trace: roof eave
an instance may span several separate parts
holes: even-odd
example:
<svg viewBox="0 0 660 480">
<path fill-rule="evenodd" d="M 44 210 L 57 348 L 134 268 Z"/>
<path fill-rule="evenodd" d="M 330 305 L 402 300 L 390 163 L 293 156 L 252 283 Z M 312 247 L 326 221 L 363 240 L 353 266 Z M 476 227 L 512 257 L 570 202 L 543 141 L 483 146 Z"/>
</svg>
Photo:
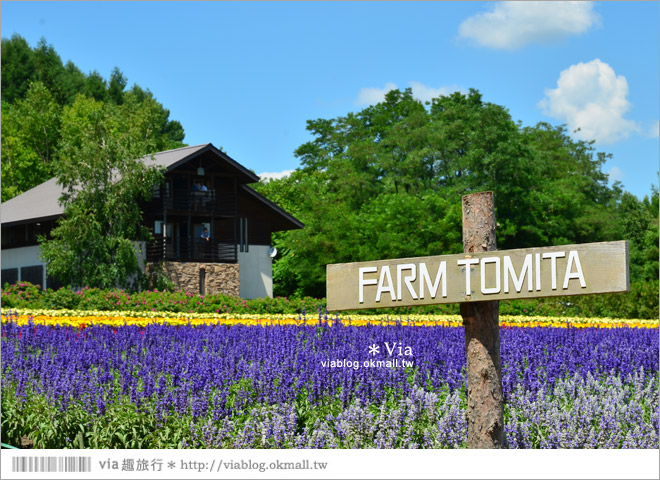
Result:
<svg viewBox="0 0 660 480">
<path fill-rule="evenodd" d="M 55 214 L 53 215 L 45 216 L 33 218 L 17 220 L 16 221 L 6 222 L 2 221 L 1 223 L 2 227 L 9 227 L 18 226 L 22 225 L 48 221 L 55 220 L 59 219 L 63 214 Z"/>
<path fill-rule="evenodd" d="M 269 200 L 247 185 L 241 185 L 240 187 L 247 193 L 258 201 L 274 211 L 282 217 L 286 223 L 290 223 L 290 228 L 283 228 L 276 231 L 279 231 L 301 229 L 305 226 L 302 222 L 290 214 L 274 203 Z"/>
</svg>

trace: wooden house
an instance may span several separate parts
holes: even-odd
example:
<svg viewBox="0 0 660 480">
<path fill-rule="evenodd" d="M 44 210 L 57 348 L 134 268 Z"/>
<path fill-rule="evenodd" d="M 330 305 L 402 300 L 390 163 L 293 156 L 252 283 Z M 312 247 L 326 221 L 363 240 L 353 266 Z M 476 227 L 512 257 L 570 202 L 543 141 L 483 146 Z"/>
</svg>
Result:
<svg viewBox="0 0 660 480">
<path fill-rule="evenodd" d="M 248 186 L 259 180 L 258 176 L 209 143 L 157 153 L 143 161 L 165 167 L 165 181 L 160 185 L 155 185 L 152 199 L 143 205 L 143 220 L 153 233 L 154 241 L 148 245 L 139 243 L 141 265 L 148 271 L 157 265 L 164 270 L 179 289 L 202 294 L 220 292 L 245 298 L 272 296 L 272 260 L 271 233 L 279 231 L 304 228 L 301 222 Z M 57 202 L 63 190 L 52 179 L 2 204 L 0 212 L 2 243 L 2 284 L 26 281 L 46 287 L 59 286 L 48 274 L 47 267 L 40 258 L 37 235 L 49 233 L 64 210 Z"/>
</svg>

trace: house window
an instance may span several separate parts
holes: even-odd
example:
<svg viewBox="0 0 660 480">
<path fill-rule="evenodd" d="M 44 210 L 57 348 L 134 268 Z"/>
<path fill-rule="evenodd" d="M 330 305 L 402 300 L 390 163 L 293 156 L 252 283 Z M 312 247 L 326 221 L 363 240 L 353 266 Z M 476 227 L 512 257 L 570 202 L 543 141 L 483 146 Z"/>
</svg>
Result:
<svg viewBox="0 0 660 480">
<path fill-rule="evenodd" d="M 27 224 L 25 234 L 25 243 L 28 245 L 37 244 L 37 236 L 40 234 L 41 226 L 40 222 L 35 224 Z"/>
<path fill-rule="evenodd" d="M 194 224 L 193 229 L 193 235 L 197 242 L 199 242 L 203 241 L 202 233 L 203 234 L 204 233 L 204 229 L 206 229 L 206 232 L 209 237 L 211 236 L 211 228 L 210 223 L 201 223 L 199 224 Z"/>
<path fill-rule="evenodd" d="M 239 218 L 239 246 L 240 252 L 249 252 L 248 229 L 248 218 Z"/>
<path fill-rule="evenodd" d="M 39 285 L 40 287 L 43 283 L 43 265 L 37 265 L 35 266 L 21 267 L 21 281 L 29 282 L 34 285 Z"/>
<path fill-rule="evenodd" d="M 2 229 L 2 247 L 9 248 L 17 247 L 20 243 L 18 239 L 17 231 L 21 226 L 13 226 L 7 227 Z"/>
<path fill-rule="evenodd" d="M 18 280 L 18 268 L 10 268 L 6 269 L 2 269 L 1 272 L 0 283 L 3 287 L 7 283 L 11 285 L 16 283 Z"/>
<path fill-rule="evenodd" d="M 157 235 L 162 235 L 163 233 L 163 221 L 158 221 L 158 220 L 154 222 L 154 234 Z M 172 224 L 171 223 L 167 225 L 166 229 L 167 233 L 167 237 L 170 238 L 172 237 Z"/>
</svg>

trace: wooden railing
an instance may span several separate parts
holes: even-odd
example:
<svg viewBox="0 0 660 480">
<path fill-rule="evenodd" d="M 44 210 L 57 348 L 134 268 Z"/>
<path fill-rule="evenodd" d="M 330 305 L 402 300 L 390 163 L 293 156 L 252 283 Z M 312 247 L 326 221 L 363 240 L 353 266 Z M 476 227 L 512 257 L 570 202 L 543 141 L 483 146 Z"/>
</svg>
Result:
<svg viewBox="0 0 660 480">
<path fill-rule="evenodd" d="M 175 189 L 170 192 L 161 192 L 160 188 L 154 189 L 152 200 L 145 208 L 145 212 L 151 213 L 164 210 L 175 211 L 181 211 L 201 213 L 210 213 L 215 215 L 228 216 L 235 216 L 237 212 L 237 201 L 235 193 L 217 192 L 215 190 L 203 191 L 194 191 L 186 189 Z"/>
<path fill-rule="evenodd" d="M 156 236 L 153 242 L 147 246 L 147 261 L 173 260 L 184 261 L 194 261 L 220 263 L 237 263 L 237 245 L 234 243 L 218 242 L 211 239 L 207 241 L 203 239 L 185 237 L 179 238 L 164 238 L 162 236 Z"/>
</svg>

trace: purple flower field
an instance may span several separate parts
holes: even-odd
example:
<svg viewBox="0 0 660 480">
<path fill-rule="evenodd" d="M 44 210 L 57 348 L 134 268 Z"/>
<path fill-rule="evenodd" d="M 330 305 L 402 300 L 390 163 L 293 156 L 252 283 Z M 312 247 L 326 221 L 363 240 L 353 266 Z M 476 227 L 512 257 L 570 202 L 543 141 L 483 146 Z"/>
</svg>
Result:
<svg viewBox="0 0 660 480">
<path fill-rule="evenodd" d="M 35 441 L 35 447 L 152 448 L 455 448 L 466 446 L 464 333 L 462 327 L 360 326 L 173 326 L 161 325 L 112 327 L 99 325 L 84 329 L 3 324 L 2 353 L 2 442 L 15 443 L 25 434 Z M 658 448 L 659 421 L 658 404 L 658 331 L 654 329 L 620 328 L 515 328 L 501 329 L 506 442 L 512 448 Z"/>
</svg>

